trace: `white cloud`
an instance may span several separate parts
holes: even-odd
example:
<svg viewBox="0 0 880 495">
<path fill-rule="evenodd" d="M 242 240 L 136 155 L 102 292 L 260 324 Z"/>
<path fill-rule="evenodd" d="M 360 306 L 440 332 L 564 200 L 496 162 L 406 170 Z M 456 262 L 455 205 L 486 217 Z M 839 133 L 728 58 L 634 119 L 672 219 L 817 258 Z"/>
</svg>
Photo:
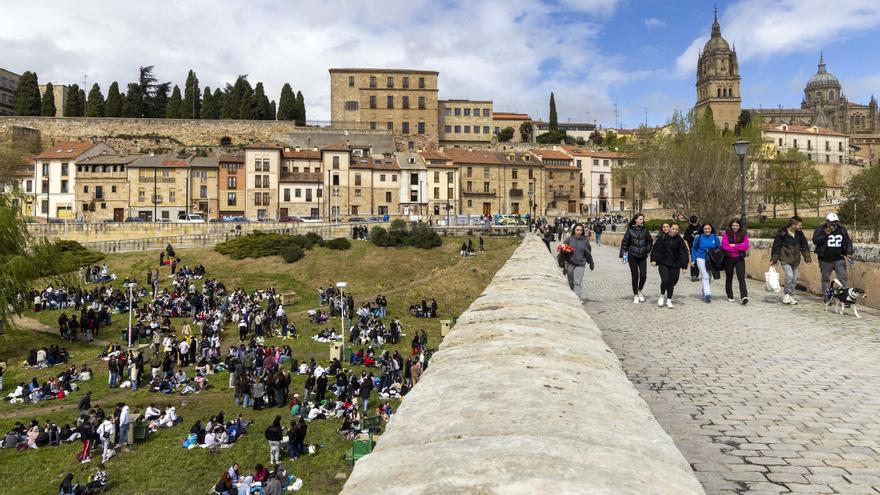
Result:
<svg viewBox="0 0 880 495">
<path fill-rule="evenodd" d="M 806 51 L 817 52 L 825 46 L 863 32 L 880 27 L 880 3 L 876 0 L 840 0 L 830 3 L 826 0 L 740 0 L 726 9 L 720 19 L 722 34 L 729 43 L 735 43 L 740 61 L 756 58 L 764 58 L 782 54 Z M 692 76 L 695 70 L 699 51 L 709 37 L 709 23 L 704 34 L 694 40 L 676 60 L 676 72 L 679 77 Z"/>
<path fill-rule="evenodd" d="M 157 78 L 182 85 L 190 67 L 197 72 L 201 86 L 219 87 L 246 73 L 253 84 L 262 80 L 271 99 L 276 99 L 285 81 L 305 95 L 310 119 L 329 120 L 329 67 L 391 67 L 439 70 L 441 98 L 492 98 L 499 109 L 546 113 L 549 91 L 555 91 L 561 118 L 583 119 L 587 111 L 600 120 L 614 114 L 608 91 L 614 86 L 645 76 L 621 69 L 621 62 L 599 51 L 597 42 L 603 18 L 613 12 L 619 0 L 560 0 L 549 4 L 526 0 L 490 0 L 475 2 L 416 0 L 379 0 L 368 3 L 337 0 L 257 0 L 244 4 L 231 0 L 205 0 L 169 3 L 145 0 L 137 3 L 102 0 L 77 3 L 76 8 L 62 0 L 10 4 L 4 7 L 4 28 L 0 33 L 0 43 L 5 47 L 3 64 L 12 71 L 36 70 L 41 81 L 66 82 L 98 82 L 105 93 L 111 81 L 118 81 L 122 89 L 135 78 L 139 65 L 154 65 Z"/>
<path fill-rule="evenodd" d="M 644 19 L 644 24 L 648 29 L 661 28 L 666 26 L 666 22 L 660 19 L 651 17 Z"/>
</svg>

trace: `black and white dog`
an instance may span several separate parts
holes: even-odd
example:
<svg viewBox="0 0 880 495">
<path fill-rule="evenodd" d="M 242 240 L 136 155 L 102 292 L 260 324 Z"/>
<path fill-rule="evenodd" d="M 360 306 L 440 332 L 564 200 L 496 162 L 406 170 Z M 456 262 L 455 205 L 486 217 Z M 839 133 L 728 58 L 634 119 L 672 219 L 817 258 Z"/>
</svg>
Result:
<svg viewBox="0 0 880 495">
<path fill-rule="evenodd" d="M 852 307 L 854 315 L 858 318 L 860 318 L 857 308 L 857 300 L 860 298 L 866 298 L 867 294 L 864 290 L 856 288 L 845 288 L 837 278 L 833 279 L 826 295 L 825 310 L 827 310 L 832 303 L 836 306 L 836 312 L 842 316 L 847 308 Z"/>
</svg>

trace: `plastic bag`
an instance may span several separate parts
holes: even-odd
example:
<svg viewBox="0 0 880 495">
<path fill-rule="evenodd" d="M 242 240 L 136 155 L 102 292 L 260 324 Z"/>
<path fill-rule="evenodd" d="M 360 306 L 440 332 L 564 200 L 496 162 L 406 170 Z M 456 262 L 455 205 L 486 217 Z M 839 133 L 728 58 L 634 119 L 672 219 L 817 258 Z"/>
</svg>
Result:
<svg viewBox="0 0 880 495">
<path fill-rule="evenodd" d="M 780 278 L 778 273 L 772 265 L 765 274 L 765 287 L 768 292 L 777 293 L 781 292 Z"/>
</svg>

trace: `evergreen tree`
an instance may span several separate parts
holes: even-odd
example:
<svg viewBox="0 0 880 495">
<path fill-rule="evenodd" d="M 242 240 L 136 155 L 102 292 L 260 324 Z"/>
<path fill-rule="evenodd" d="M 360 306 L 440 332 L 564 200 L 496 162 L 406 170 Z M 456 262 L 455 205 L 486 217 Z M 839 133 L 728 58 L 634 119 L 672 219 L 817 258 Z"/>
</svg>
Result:
<svg viewBox="0 0 880 495">
<path fill-rule="evenodd" d="M 238 107 L 236 102 L 234 86 L 227 83 L 226 87 L 222 95 L 221 116 L 222 119 L 238 119 Z"/>
<path fill-rule="evenodd" d="M 97 83 L 94 83 L 88 95 L 85 113 L 85 117 L 104 117 L 105 113 L 105 103 L 104 98 Z"/>
<path fill-rule="evenodd" d="M 108 117 L 120 117 L 123 115 L 122 110 L 122 106 L 123 98 L 119 91 L 119 84 L 115 81 L 110 85 L 105 103 L 105 115 Z"/>
<path fill-rule="evenodd" d="M 160 114 L 155 114 L 155 106 L 153 101 L 155 94 L 155 89 L 157 81 L 153 74 L 154 66 L 139 66 L 138 89 L 136 96 L 140 97 L 141 101 L 138 106 L 140 113 L 139 117 L 151 117 L 160 118 L 164 117 L 164 113 Z M 132 98 L 132 93 L 129 89 L 129 98 Z"/>
<path fill-rule="evenodd" d="M 176 84 L 172 91 L 172 93 L 167 105 L 166 118 L 173 119 L 177 119 L 181 118 L 181 110 L 182 102 L 181 93 L 179 88 Z"/>
<path fill-rule="evenodd" d="M 163 83 L 156 84 L 153 90 L 153 96 L 151 104 L 152 109 L 150 114 L 156 118 L 162 118 L 166 116 L 170 90 L 170 82 L 165 82 Z"/>
<path fill-rule="evenodd" d="M 255 120 L 258 116 L 257 105 L 253 91 L 246 91 L 241 94 L 239 109 L 239 114 L 238 118 L 244 120 Z"/>
<path fill-rule="evenodd" d="M 285 83 L 282 88 L 278 107 L 277 120 L 294 120 L 296 115 L 296 96 L 292 90 L 290 83 Z"/>
<path fill-rule="evenodd" d="M 120 116 L 125 117 L 130 116 L 129 102 L 125 93 L 120 93 L 121 103 Z"/>
<path fill-rule="evenodd" d="M 144 99 L 141 90 L 141 86 L 137 83 L 128 83 L 123 115 L 126 117 L 141 118 L 145 116 L 145 108 Z"/>
<path fill-rule="evenodd" d="M 224 94 L 220 88 L 215 88 L 213 96 L 213 118 L 217 119 L 221 118 L 221 112 L 223 107 L 224 101 Z"/>
<path fill-rule="evenodd" d="M 80 90 L 77 84 L 71 84 L 68 88 L 68 94 L 63 111 L 63 115 L 66 117 L 77 117 L 83 115 L 83 102 L 80 101 Z"/>
<path fill-rule="evenodd" d="M 255 106 L 254 115 L 254 120 L 264 120 L 271 119 L 275 116 L 272 112 L 269 100 L 265 94 L 264 87 L 262 82 L 258 82 L 255 88 L 254 97 L 254 102 Z"/>
<path fill-rule="evenodd" d="M 211 91 L 210 87 L 206 86 L 204 89 L 202 99 L 202 104 L 200 112 L 200 119 L 216 119 L 216 108 L 215 110 L 213 95 Z"/>
<path fill-rule="evenodd" d="M 47 83 L 41 102 L 41 115 L 47 117 L 55 117 L 57 112 L 54 95 L 54 88 L 51 82 Z"/>
<path fill-rule="evenodd" d="M 38 84 L 37 74 L 26 70 L 19 78 L 15 92 L 15 115 L 22 116 L 41 116 L 41 99 Z"/>
<path fill-rule="evenodd" d="M 275 100 L 271 100 L 270 104 L 268 121 L 269 120 L 276 120 L 277 110 L 277 106 Z"/>
<path fill-rule="evenodd" d="M 181 110 L 181 117 L 188 119 L 199 119 L 201 112 L 201 106 L 199 84 L 196 74 L 193 70 L 189 70 L 185 85 L 183 104 Z"/>
<path fill-rule="evenodd" d="M 554 94 L 555 93 L 551 92 L 549 106 L 549 131 L 558 131 L 558 118 Z"/>
<path fill-rule="evenodd" d="M 79 112 L 77 116 L 81 117 L 85 116 L 86 94 L 84 88 L 79 88 L 79 104 L 78 108 Z"/>
<path fill-rule="evenodd" d="M 296 98 L 296 116 L 295 118 L 297 126 L 306 126 L 306 110 L 302 93 L 298 90 Z"/>
</svg>

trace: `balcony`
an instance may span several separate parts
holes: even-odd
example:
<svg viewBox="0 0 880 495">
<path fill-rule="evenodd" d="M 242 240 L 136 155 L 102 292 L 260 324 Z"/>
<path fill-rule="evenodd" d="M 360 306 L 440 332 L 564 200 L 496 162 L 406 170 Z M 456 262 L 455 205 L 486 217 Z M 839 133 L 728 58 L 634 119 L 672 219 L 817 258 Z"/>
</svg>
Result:
<svg viewBox="0 0 880 495">
<path fill-rule="evenodd" d="M 608 181 L 604 179 L 600 179 L 598 182 L 598 185 L 602 186 L 606 186 L 608 185 Z"/>
<path fill-rule="evenodd" d="M 162 177 L 142 176 L 138 176 L 138 182 L 141 183 L 168 183 L 172 184 L 176 182 L 176 179 L 172 177 Z"/>
<path fill-rule="evenodd" d="M 494 190 L 486 191 L 463 191 L 462 194 L 464 196 L 484 196 L 488 197 L 492 196 L 496 196 L 496 190 L 492 189 Z"/>
<path fill-rule="evenodd" d="M 519 198 L 523 197 L 523 189 L 510 189 L 509 192 L 509 196 L 512 198 Z"/>
<path fill-rule="evenodd" d="M 128 176 L 127 172 L 123 171 L 118 171 L 114 172 L 77 172 L 77 179 L 120 179 L 127 180 Z"/>
<path fill-rule="evenodd" d="M 554 191 L 553 194 L 554 199 L 568 200 L 572 195 L 570 192 L 560 191 Z"/>
</svg>

